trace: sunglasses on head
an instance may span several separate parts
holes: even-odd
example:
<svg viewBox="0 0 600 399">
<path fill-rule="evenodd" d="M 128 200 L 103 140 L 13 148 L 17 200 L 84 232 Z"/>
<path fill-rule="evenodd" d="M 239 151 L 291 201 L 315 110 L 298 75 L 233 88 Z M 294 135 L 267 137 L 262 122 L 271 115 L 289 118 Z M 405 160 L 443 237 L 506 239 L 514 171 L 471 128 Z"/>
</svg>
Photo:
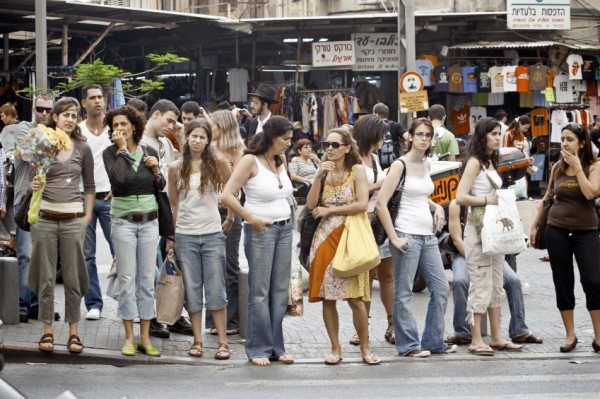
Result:
<svg viewBox="0 0 600 399">
<path fill-rule="evenodd" d="M 45 112 L 49 114 L 51 112 L 52 108 L 43 107 L 39 106 L 36 106 L 35 108 L 36 112 L 40 113 L 41 114 Z"/>
<path fill-rule="evenodd" d="M 335 149 L 337 149 L 341 146 L 346 145 L 338 142 L 322 142 L 323 148 L 327 149 L 328 148 L 331 146 L 332 147 Z"/>
<path fill-rule="evenodd" d="M 567 129 L 573 132 L 581 139 L 585 139 L 586 134 L 582 126 L 576 123 L 568 123 L 563 129 L 563 130 Z"/>
</svg>

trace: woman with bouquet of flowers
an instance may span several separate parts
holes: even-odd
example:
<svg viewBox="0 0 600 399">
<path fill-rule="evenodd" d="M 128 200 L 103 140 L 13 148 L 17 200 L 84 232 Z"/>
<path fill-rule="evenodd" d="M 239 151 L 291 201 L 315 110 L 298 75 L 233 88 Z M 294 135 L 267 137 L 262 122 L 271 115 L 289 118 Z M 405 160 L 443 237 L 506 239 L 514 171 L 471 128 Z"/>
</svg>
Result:
<svg viewBox="0 0 600 399">
<path fill-rule="evenodd" d="M 69 337 L 66 346 L 71 353 L 81 353 L 84 347 L 77 333 L 81 299 L 90 287 L 83 250 L 83 245 L 86 229 L 91 217 L 95 191 L 93 170 L 94 166 L 93 156 L 77 124 L 80 108 L 79 101 L 71 97 L 65 97 L 56 102 L 52 110 L 48 128 L 41 125 L 34 129 L 43 129 L 52 145 L 53 151 L 49 148 L 44 152 L 45 157 L 34 162 L 29 189 L 33 194 L 29 217 L 31 225 L 32 250 L 30 267 L 29 282 L 30 289 L 39 297 L 39 318 L 43 323 L 43 335 L 39 343 L 39 350 L 52 353 L 54 347 L 53 333 L 54 309 L 54 293 L 58 256 L 60 252 L 61 270 L 65 293 L 65 322 L 69 323 Z M 39 211 L 35 212 L 34 197 L 42 190 Z M 25 160 L 27 143 L 21 143 L 20 149 Z M 80 182 L 83 187 L 85 207 L 81 197 Z M 36 139 L 31 135 L 30 144 Z M 42 165 L 49 165 L 47 171 Z M 36 223 L 35 216 L 39 217 Z"/>
</svg>

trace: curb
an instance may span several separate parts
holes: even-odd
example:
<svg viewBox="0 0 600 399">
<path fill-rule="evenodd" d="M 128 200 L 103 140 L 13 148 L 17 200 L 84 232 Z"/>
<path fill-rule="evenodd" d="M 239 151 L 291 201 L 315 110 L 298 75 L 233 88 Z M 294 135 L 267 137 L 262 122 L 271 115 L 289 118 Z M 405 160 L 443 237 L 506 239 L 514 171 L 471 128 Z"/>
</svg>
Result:
<svg viewBox="0 0 600 399">
<path fill-rule="evenodd" d="M 118 367 L 123 367 L 139 365 L 171 365 L 232 367 L 251 366 L 249 360 L 231 360 L 221 361 L 208 357 L 200 359 L 181 356 L 171 356 L 151 357 L 140 354 L 129 357 L 123 356 L 119 351 L 103 349 L 87 348 L 80 354 L 70 354 L 64 345 L 55 345 L 55 350 L 51 353 L 40 352 L 37 344 L 12 341 L 3 341 L 3 352 L 6 363 L 48 363 L 52 364 L 107 365 Z M 558 353 L 498 353 L 494 356 L 480 357 L 469 354 L 456 354 L 434 355 L 426 358 L 418 359 L 396 356 L 382 356 L 381 361 L 383 366 L 394 363 L 435 362 L 496 361 L 533 360 L 559 360 L 585 362 L 591 361 L 600 362 L 600 357 L 594 351 L 562 354 Z M 325 365 L 323 358 L 302 358 L 295 360 L 295 364 L 304 365 Z M 363 360 L 359 357 L 344 358 L 342 364 L 362 364 Z M 277 361 L 271 363 L 277 366 Z"/>
</svg>

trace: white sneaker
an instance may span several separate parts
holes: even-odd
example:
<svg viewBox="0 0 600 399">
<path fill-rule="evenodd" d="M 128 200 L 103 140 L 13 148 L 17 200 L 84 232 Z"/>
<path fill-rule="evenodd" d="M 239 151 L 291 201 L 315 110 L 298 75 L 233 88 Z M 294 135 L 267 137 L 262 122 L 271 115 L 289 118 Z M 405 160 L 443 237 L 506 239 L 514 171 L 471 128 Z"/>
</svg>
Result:
<svg viewBox="0 0 600 399">
<path fill-rule="evenodd" d="M 456 353 L 458 346 L 455 344 L 451 344 L 453 345 L 449 345 L 446 350 L 443 351 L 444 354 Z"/>
<path fill-rule="evenodd" d="M 86 313 L 85 318 L 88 320 L 99 320 L 101 315 L 101 313 L 99 309 L 93 308 Z"/>
</svg>

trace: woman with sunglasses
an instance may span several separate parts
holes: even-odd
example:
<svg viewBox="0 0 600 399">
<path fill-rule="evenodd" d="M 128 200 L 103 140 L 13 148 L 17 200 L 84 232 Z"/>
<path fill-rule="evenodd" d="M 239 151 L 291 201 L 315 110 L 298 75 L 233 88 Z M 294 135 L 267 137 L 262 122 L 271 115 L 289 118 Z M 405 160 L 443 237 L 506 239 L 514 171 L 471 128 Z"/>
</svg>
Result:
<svg viewBox="0 0 600 399">
<path fill-rule="evenodd" d="M 54 296 L 56 276 L 56 268 L 59 254 L 61 261 L 61 273 L 63 280 L 65 295 L 65 322 L 69 324 L 69 336 L 66 348 L 72 353 L 82 353 L 84 346 L 78 336 L 78 322 L 80 318 L 81 299 L 89 287 L 89 280 L 84 257 L 83 247 L 85 232 L 90 221 L 95 195 L 93 155 L 77 124 L 80 113 L 79 101 L 71 97 L 65 97 L 56 102 L 51 112 L 48 127 L 59 128 L 69 135 L 73 145 L 70 151 L 60 150 L 46 175 L 46 184 L 43 192 L 38 222 L 31 225 L 31 234 L 32 246 L 29 279 L 29 288 L 37 295 L 39 302 L 39 318 L 43 323 L 43 336 L 39 343 L 39 350 L 52 353 L 54 346 L 53 334 L 54 308 Z M 38 176 L 33 176 L 28 189 L 33 192 L 39 190 L 42 186 Z M 84 200 L 82 201 L 80 186 L 83 186 Z"/>
<path fill-rule="evenodd" d="M 226 159 L 210 146 L 212 135 L 210 124 L 207 120 L 194 120 L 188 126 L 181 158 L 169 166 L 168 187 L 169 198 L 175 222 L 175 254 L 183 274 L 185 290 L 185 306 L 190 316 L 194 337 L 194 341 L 188 352 L 190 356 L 199 357 L 203 356 L 202 337 L 202 311 L 205 306 L 210 312 L 219 337 L 218 348 L 215 358 L 219 360 L 229 359 L 230 355 L 226 335 L 227 311 L 227 299 L 225 287 L 225 238 L 218 207 L 218 188 L 229 178 L 230 170 Z"/>
<path fill-rule="evenodd" d="M 434 130 L 430 121 L 424 117 L 413 121 L 408 132 L 407 154 L 400 158 L 405 162 L 395 161 L 392 165 L 377 198 L 376 207 L 378 214 L 388 236 L 394 265 L 394 297 L 393 312 L 396 347 L 399 355 L 418 358 L 426 357 L 433 353 L 450 353 L 456 351 L 456 345 L 449 346 L 444 343 L 444 317 L 449 295 L 449 289 L 435 233 L 443 228 L 445 221 L 444 209 L 429 199 L 429 195 L 433 192 L 434 186 L 429 173 L 429 164 L 426 157 L 432 153 L 431 143 Z M 413 295 L 412 291 L 414 278 L 417 268 L 424 278 L 430 294 L 430 299 L 422 337 L 420 342 L 412 305 Z M 387 205 L 400 181 L 405 168 L 406 172 L 403 192 L 396 220 L 392 220 Z"/>
<path fill-rule="evenodd" d="M 222 194 L 222 202 L 244 220 L 245 252 L 249 266 L 248 320 L 246 338 L 246 354 L 254 366 L 268 366 L 272 360 L 287 364 L 294 363 L 293 357 L 286 353 L 283 338 L 282 322 L 287 308 L 287 296 L 291 269 L 292 237 L 291 210 L 287 199 L 292 195 L 292 185 L 285 168 L 285 154 L 290 145 L 293 132 L 292 124 L 285 118 L 280 116 L 273 116 L 265 122 L 262 132 L 255 136 L 245 153 L 236 166 Z M 242 187 L 247 198 L 243 207 L 237 196 Z"/>
<path fill-rule="evenodd" d="M 494 355 L 494 349 L 509 351 L 520 351 L 523 346 L 509 342 L 502 337 L 500 328 L 501 306 L 505 296 L 504 287 L 504 255 L 484 255 L 482 251 L 481 232 L 483 213 L 486 205 L 498 205 L 498 198 L 495 189 L 502 186 L 502 180 L 496 170 L 499 159 L 501 128 L 500 122 L 493 118 L 482 118 L 477 124 L 470 140 L 467 145 L 466 160 L 462 167 L 462 175 L 457 189 L 456 204 L 469 207 L 464 233 L 464 249 L 470 281 L 467 303 L 468 321 L 471 326 L 472 340 L 469 352 L 475 355 L 486 356 Z M 481 332 L 482 315 L 487 312 L 489 316 L 491 328 L 491 337 L 489 346 L 484 343 Z"/>
<path fill-rule="evenodd" d="M 598 195 L 600 188 L 600 162 L 593 160 L 590 136 L 581 125 L 572 123 L 563 128 L 561 134 L 561 151 L 559 163 L 553 168 L 550 178 L 550 188 L 546 193 L 544 200 L 549 196 L 554 195 L 554 203 L 550 208 L 545 235 L 555 288 L 557 305 L 565 328 L 566 337 L 559 351 L 568 353 L 575 348 L 578 342 L 574 326 L 574 314 L 575 300 L 574 289 L 575 279 L 573 267 L 573 256 L 575 256 L 583 289 L 586 296 L 586 305 L 591 317 L 594 334 L 592 345 L 595 352 L 600 352 L 600 268 L 598 268 L 599 251 L 598 242 L 598 221 L 594 199 Z M 543 211 L 542 200 L 532 226 L 530 238 L 534 246 L 537 230 L 537 225 Z"/>
<path fill-rule="evenodd" d="M 389 130 L 389 125 L 380 117 L 373 115 L 365 115 L 354 124 L 352 135 L 355 140 L 362 164 L 366 172 L 369 195 L 367 210 L 370 219 L 373 215 L 378 195 L 386 176 L 379 163 L 379 157 L 374 153 L 382 147 L 385 135 Z M 372 294 L 373 278 L 377 277 L 381 300 L 387 314 L 388 325 L 383 338 L 395 345 L 395 339 L 392 316 L 393 310 L 393 263 L 388 243 L 384 243 L 379 249 L 381 263 L 370 271 L 369 278 L 369 289 Z M 354 335 L 349 343 L 359 345 L 358 336 Z M 366 302 L 367 312 L 370 313 L 370 302 Z"/>
<path fill-rule="evenodd" d="M 323 317 L 331 345 L 331 353 L 325 357 L 325 364 L 336 365 L 343 359 L 338 337 L 339 321 L 336 304 L 338 300 L 346 300 L 352 310 L 354 325 L 360 341 L 360 348 L 363 361 L 370 365 L 378 364 L 381 360 L 370 351 L 368 339 L 368 316 L 366 302 L 370 301 L 369 284 L 369 273 L 365 272 L 358 275 L 346 278 L 336 277 L 331 270 L 337 247 L 344 228 L 346 216 L 367 211 L 368 191 L 366 174 L 359 155 L 349 132 L 344 129 L 332 129 L 323 144 L 326 151 L 325 157 L 314 177 L 312 187 L 308 195 L 306 206 L 313 209 L 313 216 L 321 219 L 315 233 L 310 252 L 309 302 L 323 301 Z M 321 206 L 317 206 L 322 188 Z"/>
</svg>

